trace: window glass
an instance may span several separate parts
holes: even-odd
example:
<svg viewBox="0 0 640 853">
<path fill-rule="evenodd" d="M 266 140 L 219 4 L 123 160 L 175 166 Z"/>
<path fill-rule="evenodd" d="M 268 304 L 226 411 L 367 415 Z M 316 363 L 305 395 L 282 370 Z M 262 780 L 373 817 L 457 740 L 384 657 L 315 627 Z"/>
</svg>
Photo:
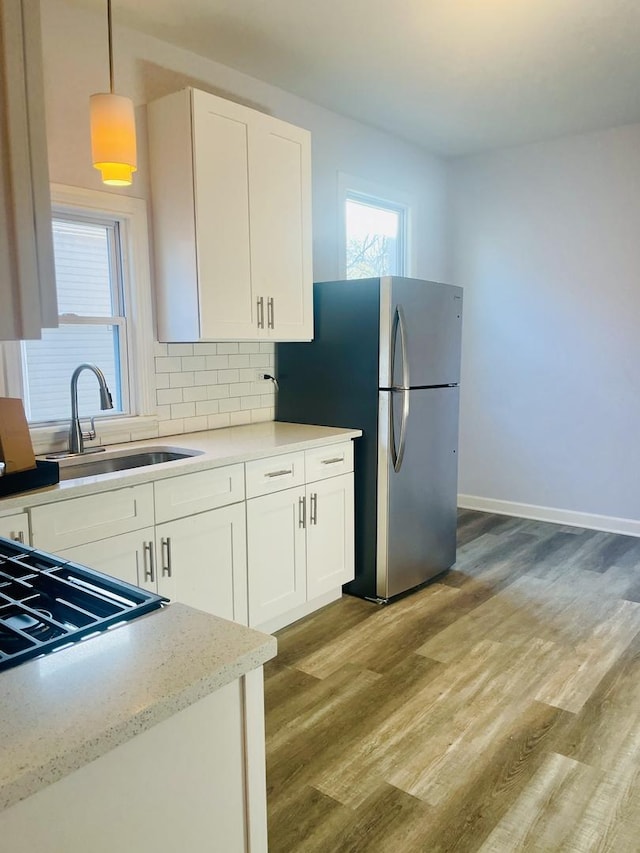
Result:
<svg viewBox="0 0 640 853">
<path fill-rule="evenodd" d="M 402 209 L 367 200 L 361 197 L 348 197 L 346 201 L 346 278 L 352 279 L 404 274 L 404 213 Z"/>
<path fill-rule="evenodd" d="M 64 220 L 54 220 L 53 227 L 56 279 L 59 315 L 74 314 L 84 316 L 111 316 L 114 312 L 114 295 L 112 289 L 112 260 L 113 228 L 102 224 Z"/>
<path fill-rule="evenodd" d="M 41 340 L 23 342 L 21 347 L 24 400 L 28 420 L 33 423 L 69 420 L 71 411 L 70 382 L 73 371 L 82 362 L 93 363 L 103 371 L 113 399 L 113 409 L 104 412 L 106 416 L 120 415 L 129 412 L 127 372 L 127 330 L 123 307 L 119 236 L 117 222 L 102 223 L 78 218 L 67 217 L 53 219 L 54 252 L 60 326 L 56 329 L 43 329 Z M 82 418 L 101 415 L 98 386 L 95 376 L 87 370 L 81 375 L 78 386 L 79 412 Z"/>
</svg>

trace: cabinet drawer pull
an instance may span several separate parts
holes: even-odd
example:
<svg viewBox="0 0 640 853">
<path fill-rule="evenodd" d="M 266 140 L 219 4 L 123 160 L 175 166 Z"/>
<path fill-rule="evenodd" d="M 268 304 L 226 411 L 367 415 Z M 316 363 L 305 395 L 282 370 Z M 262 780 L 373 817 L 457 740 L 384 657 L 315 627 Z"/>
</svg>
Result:
<svg viewBox="0 0 640 853">
<path fill-rule="evenodd" d="M 13 533 L 12 537 L 13 541 L 23 544 L 25 543 L 23 531 L 18 531 L 17 533 Z"/>
<path fill-rule="evenodd" d="M 306 499 L 304 495 L 299 498 L 299 528 L 306 528 Z"/>
<path fill-rule="evenodd" d="M 155 570 L 154 557 L 153 542 L 145 542 L 143 546 L 144 579 L 151 582 L 155 582 Z"/>
<path fill-rule="evenodd" d="M 269 329 L 274 329 L 275 325 L 275 317 L 274 298 L 269 297 L 267 301 L 267 324 Z"/>
<path fill-rule="evenodd" d="M 170 537 L 161 537 L 162 561 L 162 576 L 172 577 L 171 548 L 171 541 Z"/>
<path fill-rule="evenodd" d="M 266 472 L 264 476 L 268 478 L 281 477 L 279 476 L 289 475 L 293 474 L 293 469 L 282 469 L 277 471 L 271 472 Z"/>
<path fill-rule="evenodd" d="M 344 461 L 344 456 L 340 457 L 335 457 L 321 460 L 321 464 L 326 465 L 338 463 L 340 463 Z"/>
<path fill-rule="evenodd" d="M 317 493 L 312 493 L 310 499 L 310 525 L 317 525 L 317 503 L 318 505 L 317 497 Z"/>
<path fill-rule="evenodd" d="M 264 329 L 264 301 L 263 297 L 258 297 L 257 302 L 257 310 L 258 314 L 257 321 L 257 325 L 258 329 Z"/>
</svg>

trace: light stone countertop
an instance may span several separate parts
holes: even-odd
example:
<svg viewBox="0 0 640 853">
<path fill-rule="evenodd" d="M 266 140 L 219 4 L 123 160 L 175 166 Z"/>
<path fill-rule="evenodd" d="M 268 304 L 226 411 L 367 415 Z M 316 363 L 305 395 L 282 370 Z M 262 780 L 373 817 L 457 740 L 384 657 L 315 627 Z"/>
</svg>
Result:
<svg viewBox="0 0 640 853">
<path fill-rule="evenodd" d="M 111 450 L 144 449 L 153 447 L 174 448 L 202 451 L 201 455 L 180 460 L 94 476 L 62 481 L 57 485 L 0 498 L 0 517 L 8 512 L 107 490 L 120 488 L 228 465 L 353 439 L 362 435 L 362 430 L 277 422 L 262 423 L 184 434 L 107 447 L 107 453 Z M 90 454 L 89 459 L 99 460 L 104 454 Z"/>
<path fill-rule="evenodd" d="M 276 638 L 180 604 L 173 604 L 105 633 L 1 673 L 0 720 L 0 810 L 10 806 L 63 777 L 276 656 Z"/>
</svg>

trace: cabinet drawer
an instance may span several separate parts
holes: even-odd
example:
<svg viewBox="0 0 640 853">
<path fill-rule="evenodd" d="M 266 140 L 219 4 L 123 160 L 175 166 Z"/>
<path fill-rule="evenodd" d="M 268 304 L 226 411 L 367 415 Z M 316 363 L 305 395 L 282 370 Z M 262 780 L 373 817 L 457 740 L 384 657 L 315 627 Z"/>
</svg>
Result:
<svg viewBox="0 0 640 853">
<path fill-rule="evenodd" d="M 243 464 L 237 464 L 188 474 L 155 482 L 155 508 L 156 524 L 196 514 L 227 505 L 243 501 L 245 493 Z"/>
<path fill-rule="evenodd" d="M 305 451 L 305 466 L 307 483 L 339 475 L 353 471 L 353 441 L 348 441 L 337 444 L 333 444 Z"/>
<path fill-rule="evenodd" d="M 281 455 L 246 463 L 246 491 L 247 499 L 271 493 L 304 484 L 305 480 L 305 467 L 304 452 Z"/>
<path fill-rule="evenodd" d="M 31 513 L 32 539 L 35 547 L 54 552 L 154 525 L 153 484 L 149 483 L 115 491 L 97 494 L 32 508 Z"/>
</svg>

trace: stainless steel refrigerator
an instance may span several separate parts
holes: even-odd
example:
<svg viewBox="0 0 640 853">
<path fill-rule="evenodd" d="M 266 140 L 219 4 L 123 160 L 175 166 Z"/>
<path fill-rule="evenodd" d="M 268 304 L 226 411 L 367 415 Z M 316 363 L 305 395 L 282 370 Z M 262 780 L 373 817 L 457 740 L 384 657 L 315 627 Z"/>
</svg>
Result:
<svg viewBox="0 0 640 853">
<path fill-rule="evenodd" d="M 383 602 L 419 585 L 449 568 L 456 559 L 457 456 L 462 303 L 462 288 L 396 276 L 371 279 L 315 283 L 314 288 L 315 341 L 276 345 L 276 367 L 279 384 L 276 420 L 362 428 L 364 436 L 355 442 L 356 578 L 344 591 Z"/>
</svg>

